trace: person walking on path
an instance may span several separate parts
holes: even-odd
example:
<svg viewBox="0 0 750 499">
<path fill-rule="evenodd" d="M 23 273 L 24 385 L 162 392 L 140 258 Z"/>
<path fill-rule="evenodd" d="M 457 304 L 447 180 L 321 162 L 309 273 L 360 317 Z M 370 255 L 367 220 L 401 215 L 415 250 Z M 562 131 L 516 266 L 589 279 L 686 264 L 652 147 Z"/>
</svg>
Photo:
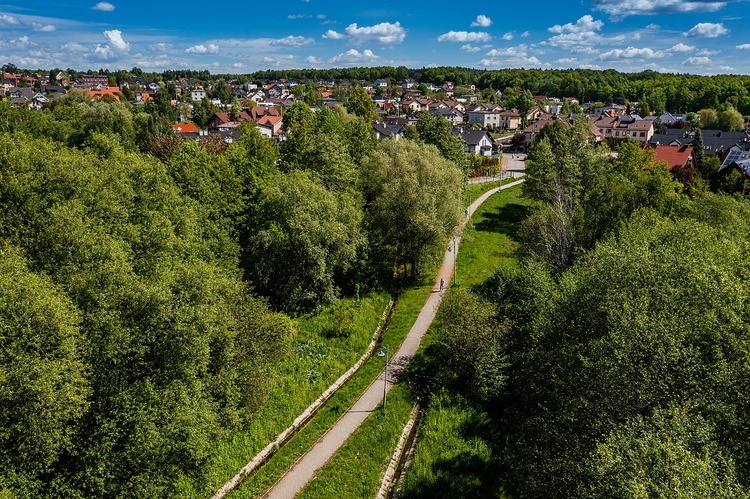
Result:
<svg viewBox="0 0 750 499">
<path fill-rule="evenodd" d="M 441 276 L 440 283 L 440 291 L 442 292 L 444 289 L 444 280 Z"/>
</svg>

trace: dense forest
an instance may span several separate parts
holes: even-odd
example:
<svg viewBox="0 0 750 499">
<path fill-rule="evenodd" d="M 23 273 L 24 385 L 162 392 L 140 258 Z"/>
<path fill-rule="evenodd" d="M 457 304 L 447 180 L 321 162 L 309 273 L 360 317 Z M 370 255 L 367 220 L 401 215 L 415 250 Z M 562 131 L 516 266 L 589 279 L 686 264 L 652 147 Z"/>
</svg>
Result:
<svg viewBox="0 0 750 499">
<path fill-rule="evenodd" d="M 536 201 L 515 235 L 524 243 L 521 263 L 504 265 L 485 284 L 447 296 L 433 358 L 434 394 L 446 389 L 485 414 L 492 466 L 484 478 L 497 484 L 494 492 L 516 497 L 746 497 L 750 495 L 750 434 L 747 423 L 750 366 L 748 245 L 750 241 L 750 208 L 746 199 L 708 191 L 699 176 L 674 175 L 633 142 L 619 145 L 616 157 L 594 148 L 577 128 L 548 127 L 529 157 L 524 195 Z M 450 497 L 457 492 L 449 483 L 412 485 L 410 496 Z M 467 485 L 480 466 L 469 469 L 456 465 L 455 483 Z"/>
<path fill-rule="evenodd" d="M 393 286 L 394 267 L 417 273 L 436 246 L 441 246 L 459 222 L 465 171 L 427 141 L 444 139 L 455 146 L 449 124 L 437 121 L 423 139 L 378 145 L 369 122 L 340 108 L 313 113 L 305 103 L 294 104 L 283 116 L 288 139 L 282 146 L 248 126 L 234 143 L 184 141 L 165 132 L 157 106 L 142 111 L 116 102 L 86 102 L 73 93 L 45 111 L 29 111 L 0 104 L 0 410 L 0 497 L 170 497 L 184 479 L 200 483 L 214 444 L 252 419 L 274 379 L 275 366 L 288 354 L 295 334 L 292 318 L 343 297 Z"/>
</svg>

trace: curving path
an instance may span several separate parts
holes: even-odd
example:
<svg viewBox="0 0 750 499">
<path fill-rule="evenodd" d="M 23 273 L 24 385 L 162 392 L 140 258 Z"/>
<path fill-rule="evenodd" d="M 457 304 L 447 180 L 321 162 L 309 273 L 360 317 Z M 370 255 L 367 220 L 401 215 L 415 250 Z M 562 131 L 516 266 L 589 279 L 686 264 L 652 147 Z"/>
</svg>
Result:
<svg viewBox="0 0 750 499">
<path fill-rule="evenodd" d="M 287 472 L 264 496 L 269 499 L 290 499 L 302 490 L 305 486 L 330 459 L 354 432 L 381 403 L 383 397 L 383 372 L 366 390 L 354 404 L 305 455 L 300 458 Z M 433 290 L 422 309 L 417 319 L 399 349 L 393 356 L 390 364 L 389 375 L 386 381 L 386 392 L 391 389 L 396 378 L 390 374 L 397 369 L 403 369 L 415 354 L 423 338 L 436 314 L 442 299 L 443 293 L 439 292 L 439 284 L 441 277 L 449 284 L 453 275 L 455 254 L 446 250 L 442 265 L 435 279 Z M 470 219 L 475 210 L 490 196 L 496 192 L 520 184 L 524 180 L 519 180 L 488 191 L 473 202 L 467 211 L 467 220 Z M 460 237 L 456 236 L 451 242 L 450 247 L 459 247 Z"/>
</svg>

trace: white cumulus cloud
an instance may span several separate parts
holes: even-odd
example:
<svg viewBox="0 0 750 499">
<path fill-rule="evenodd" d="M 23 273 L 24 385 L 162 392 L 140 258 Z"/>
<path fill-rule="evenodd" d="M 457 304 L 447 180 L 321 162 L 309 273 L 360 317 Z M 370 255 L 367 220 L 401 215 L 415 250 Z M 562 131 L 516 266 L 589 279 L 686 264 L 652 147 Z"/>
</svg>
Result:
<svg viewBox="0 0 750 499">
<path fill-rule="evenodd" d="M 722 23 L 699 23 L 682 35 L 686 37 L 699 37 L 714 38 L 729 33 L 728 29 L 724 27 Z"/>
<path fill-rule="evenodd" d="M 440 42 L 456 42 L 460 43 L 477 42 L 486 42 L 490 41 L 492 37 L 488 33 L 484 32 L 450 31 L 441 35 L 436 39 Z"/>
<path fill-rule="evenodd" d="M 156 43 L 154 44 L 149 44 L 147 47 L 148 50 L 154 52 L 166 52 L 173 48 L 173 45 L 168 43 Z"/>
<path fill-rule="evenodd" d="M 361 53 L 354 49 L 349 50 L 333 57 L 327 62 L 332 63 L 359 64 L 362 63 L 372 63 L 377 61 L 381 58 L 375 54 L 369 49 L 364 49 Z"/>
<path fill-rule="evenodd" d="M 501 38 L 504 40 L 509 41 L 513 39 L 514 37 L 514 33 L 512 32 L 506 32 Z"/>
<path fill-rule="evenodd" d="M 104 31 L 103 33 L 105 37 L 113 48 L 123 52 L 127 52 L 131 49 L 129 43 L 125 42 L 122 36 L 122 32 L 116 29 L 114 30 Z"/>
<path fill-rule="evenodd" d="M 598 59 L 604 61 L 609 61 L 627 59 L 647 59 L 662 58 L 669 55 L 668 53 L 661 51 L 655 51 L 650 48 L 642 48 L 628 47 L 625 49 L 614 49 L 599 55 Z"/>
<path fill-rule="evenodd" d="M 467 52 L 472 53 L 477 52 L 481 50 L 481 47 L 477 46 L 474 46 L 470 44 L 466 44 L 462 46 L 461 45 L 460 49 Z"/>
<path fill-rule="evenodd" d="M 270 45 L 285 46 L 294 47 L 298 47 L 314 43 L 314 40 L 311 38 L 307 38 L 303 36 L 290 36 L 292 35 L 283 38 L 271 40 Z"/>
<path fill-rule="evenodd" d="M 670 52 L 681 53 L 685 53 L 693 51 L 695 48 L 694 46 L 690 46 L 682 43 L 678 43 L 670 48 L 669 50 Z"/>
<path fill-rule="evenodd" d="M 475 21 L 471 23 L 470 27 L 488 27 L 492 25 L 493 24 L 492 20 L 488 17 L 481 14 L 477 16 Z"/>
<path fill-rule="evenodd" d="M 351 43 L 358 45 L 365 43 L 374 42 L 384 44 L 397 44 L 402 42 L 406 36 L 406 32 L 399 22 L 393 23 L 384 22 L 373 26 L 366 26 L 360 27 L 355 23 L 349 25 L 345 30 L 345 34 L 350 37 Z"/>
<path fill-rule="evenodd" d="M 710 59 L 707 57 L 691 57 L 682 63 L 685 65 L 694 66 L 703 66 L 707 65 L 711 63 Z"/>
<path fill-rule="evenodd" d="M 590 0 L 595 9 L 605 12 L 615 18 L 620 18 L 635 15 L 645 15 L 679 13 L 704 12 L 714 12 L 724 7 L 728 3 L 735 0 L 714 1 L 710 0 Z"/>
<path fill-rule="evenodd" d="M 321 64 L 322 62 L 321 60 L 314 56 L 308 56 L 304 61 L 309 64 Z"/>
<path fill-rule="evenodd" d="M 185 50 L 185 53 L 204 54 L 208 53 L 213 54 L 217 54 L 219 51 L 219 46 L 216 44 L 210 44 L 206 45 L 201 44 L 195 45 L 190 47 Z"/>
<path fill-rule="evenodd" d="M 116 7 L 112 4 L 108 2 L 100 2 L 90 8 L 93 10 L 101 11 L 106 12 L 110 12 L 114 11 Z"/>
<path fill-rule="evenodd" d="M 32 28 L 34 31 L 45 32 L 52 32 L 56 30 L 56 26 L 49 24 L 45 24 L 37 22 L 32 22 L 31 24 Z"/>
<path fill-rule="evenodd" d="M 744 43 L 746 44 L 737 45 L 736 47 L 737 49 L 746 50 L 750 50 L 750 43 Z"/>
<path fill-rule="evenodd" d="M 603 27 L 604 23 L 599 20 L 594 20 L 591 15 L 585 15 L 579 19 L 575 24 L 569 23 L 562 25 L 555 25 L 547 29 L 549 32 L 558 34 L 569 33 L 577 33 L 598 31 Z"/>
<path fill-rule="evenodd" d="M 329 30 L 321 36 L 325 39 L 337 40 L 341 39 L 346 38 L 346 35 L 339 33 L 334 30 Z"/>
<path fill-rule="evenodd" d="M 5 14 L 1 14 L 0 17 L 0 26 L 17 26 L 21 24 L 19 20 L 19 19 L 14 16 L 9 15 Z"/>
</svg>

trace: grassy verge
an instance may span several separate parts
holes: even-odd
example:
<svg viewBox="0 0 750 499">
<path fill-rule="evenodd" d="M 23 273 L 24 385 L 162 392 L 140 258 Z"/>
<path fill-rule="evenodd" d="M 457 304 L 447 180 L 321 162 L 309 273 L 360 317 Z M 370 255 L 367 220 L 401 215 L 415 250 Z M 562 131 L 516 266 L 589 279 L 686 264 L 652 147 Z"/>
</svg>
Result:
<svg viewBox="0 0 750 499">
<path fill-rule="evenodd" d="M 200 484 L 186 481 L 180 484 L 180 495 L 184 497 L 205 497 L 212 494 L 280 433 L 332 383 L 358 360 L 366 349 L 390 298 L 386 292 L 368 294 L 357 302 L 351 299 L 342 300 L 334 306 L 324 309 L 321 313 L 301 318 L 296 321 L 297 335 L 293 342 L 291 355 L 278 366 L 266 401 L 246 428 L 232 436 L 229 440 L 217 442 L 205 482 Z M 335 324 L 344 308 L 349 314 L 348 334 L 336 335 Z"/>
<path fill-rule="evenodd" d="M 517 239 L 517 227 L 526 216 L 528 208 L 533 202 L 520 196 L 521 187 L 519 186 L 497 192 L 485 201 L 474 213 L 470 224 L 464 232 L 458 254 L 457 273 L 459 285 L 468 286 L 479 284 L 491 276 L 500 265 L 516 263 L 520 245 Z"/>
<path fill-rule="evenodd" d="M 367 386 L 371 384 L 382 370 L 383 360 L 374 356 L 362 368 L 329 402 L 315 417 L 308 426 L 303 429 L 266 464 L 256 473 L 247 479 L 232 496 L 240 498 L 258 497 L 281 477 L 287 468 L 312 447 L 315 443 L 357 399 Z M 402 289 L 388 329 L 383 335 L 383 342 L 390 345 L 391 351 L 395 351 L 397 346 L 401 344 L 417 317 L 432 288 L 435 270 L 431 269 L 423 275 L 428 276 Z"/>
<path fill-rule="evenodd" d="M 484 410 L 468 401 L 460 394 L 443 390 L 433 396 L 420 426 L 414 458 L 405 476 L 398 497 L 419 498 L 486 497 L 502 497 L 502 477 L 498 475 L 497 459 L 492 452 L 492 441 L 498 437 L 493 435 L 489 416 Z M 499 192 L 489 198 L 472 216 L 472 226 L 465 231 L 458 256 L 459 286 L 473 286 L 482 283 L 501 265 L 517 265 L 520 246 L 517 240 L 517 226 L 527 214 L 531 201 L 520 197 L 520 186 Z M 439 360 L 432 358 L 437 350 L 429 347 L 437 341 L 435 333 L 442 317 L 439 312 L 437 317 L 413 363 L 417 367 L 439 365 Z"/>
<path fill-rule="evenodd" d="M 397 383 L 389 393 L 386 409 L 379 407 L 367 418 L 363 424 L 336 454 L 331 460 L 297 497 L 301 499 L 336 498 L 373 498 L 379 489 L 381 477 L 397 444 L 403 428 L 408 420 L 413 404 L 413 399 L 407 385 Z"/>
<path fill-rule="evenodd" d="M 506 178 L 506 179 L 488 182 L 484 182 L 475 184 L 470 184 L 465 188 L 464 201 L 464 205 L 466 208 L 469 204 L 469 200 L 474 201 L 480 196 L 486 192 L 492 189 L 511 182 L 518 180 L 518 178 Z"/>
<path fill-rule="evenodd" d="M 457 497 L 502 497 L 502 479 L 497 475 L 498 463 L 489 442 L 493 439 L 490 417 L 483 411 L 478 409 L 458 394 L 449 394 L 444 392 L 433 396 L 427 416 L 420 426 L 415 457 L 409 467 L 398 494 L 401 498 L 440 498 L 451 499 Z"/>
</svg>

